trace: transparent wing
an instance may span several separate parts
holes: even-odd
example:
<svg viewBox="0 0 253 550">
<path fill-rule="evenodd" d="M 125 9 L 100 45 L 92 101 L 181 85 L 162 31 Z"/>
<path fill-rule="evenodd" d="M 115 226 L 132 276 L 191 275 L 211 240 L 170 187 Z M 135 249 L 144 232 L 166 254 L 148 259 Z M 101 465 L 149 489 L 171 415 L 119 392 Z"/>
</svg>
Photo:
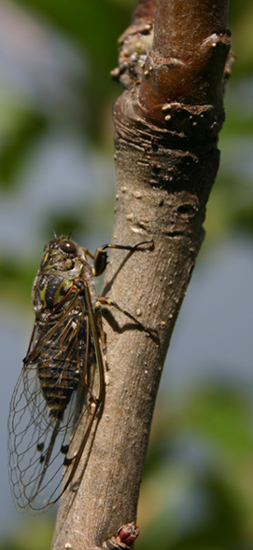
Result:
<svg viewBox="0 0 253 550">
<path fill-rule="evenodd" d="M 90 321 L 84 306 L 84 301 L 79 302 L 79 311 L 68 310 L 57 318 L 57 322 L 48 324 L 41 329 L 35 325 L 27 356 L 20 376 L 15 387 L 10 406 L 10 411 L 8 423 L 9 437 L 8 441 L 10 477 L 13 495 L 19 511 L 31 510 L 35 512 L 44 510 L 56 502 L 61 495 L 76 469 L 80 456 L 72 460 L 68 456 L 70 439 L 78 422 L 84 402 L 86 402 L 82 414 L 87 416 L 87 437 L 95 412 L 97 391 L 94 387 L 94 374 L 96 365 L 94 341 L 90 328 Z M 63 479 L 61 471 L 64 464 L 69 466 L 65 468 Z M 84 433 L 83 443 L 87 439 Z"/>
</svg>

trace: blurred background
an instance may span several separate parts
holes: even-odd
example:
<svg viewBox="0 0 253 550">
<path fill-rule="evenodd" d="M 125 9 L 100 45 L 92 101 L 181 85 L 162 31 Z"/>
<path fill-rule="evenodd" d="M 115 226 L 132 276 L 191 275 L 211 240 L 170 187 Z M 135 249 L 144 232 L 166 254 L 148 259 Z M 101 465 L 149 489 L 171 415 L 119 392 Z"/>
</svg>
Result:
<svg viewBox="0 0 253 550">
<path fill-rule="evenodd" d="M 44 244 L 53 237 L 53 229 L 58 233 L 71 231 L 75 240 L 93 250 L 100 244 L 110 241 L 113 220 L 114 186 L 112 104 L 122 89 L 110 79 L 109 71 L 117 65 L 117 39 L 128 25 L 135 0 L 0 0 L 0 343 L 1 365 L 0 434 L 1 440 L 0 499 L 0 550 L 49 550 L 53 531 L 55 509 L 40 517 L 19 516 L 15 510 L 9 489 L 6 450 L 6 427 L 10 398 L 26 353 L 33 324 L 33 316 L 30 297 L 32 283 L 40 261 Z M 227 118 L 220 137 L 221 167 L 208 206 L 206 224 L 206 238 L 175 329 L 158 396 L 149 452 L 142 486 L 137 523 L 142 531 L 136 546 L 138 550 L 253 550 L 253 544 L 253 246 L 253 3 L 249 0 L 231 0 L 229 23 L 233 36 L 233 48 L 237 56 L 232 78 L 228 83 L 225 101 Z"/>
</svg>

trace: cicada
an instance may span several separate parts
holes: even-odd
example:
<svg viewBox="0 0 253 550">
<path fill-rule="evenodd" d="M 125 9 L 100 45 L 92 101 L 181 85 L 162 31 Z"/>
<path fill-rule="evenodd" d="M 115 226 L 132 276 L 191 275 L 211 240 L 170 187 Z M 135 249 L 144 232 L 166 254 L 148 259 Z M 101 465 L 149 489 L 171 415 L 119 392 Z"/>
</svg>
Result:
<svg viewBox="0 0 253 550">
<path fill-rule="evenodd" d="M 128 312 L 109 299 L 97 296 L 92 279 L 104 272 L 107 262 L 107 248 L 113 248 L 134 251 L 142 244 L 153 242 L 146 241 L 135 246 L 107 245 L 98 247 L 94 255 L 87 249 L 78 245 L 68 237 L 64 235 L 53 239 L 45 246 L 43 258 L 33 286 L 32 294 L 35 317 L 35 322 L 27 354 L 23 362 L 23 367 L 11 400 L 8 424 L 9 436 L 8 443 L 10 479 L 13 497 L 19 511 L 27 510 L 37 512 L 47 509 L 55 503 L 73 480 L 95 418 L 97 418 L 105 397 L 104 362 L 105 339 L 103 329 L 101 306 L 112 305 L 124 313 L 148 333 L 153 335 L 154 331 L 144 326 Z M 71 440 L 80 420 L 85 418 L 85 427 L 80 447 L 76 453 L 71 453 Z M 63 475 L 59 474 L 64 466 Z"/>
</svg>

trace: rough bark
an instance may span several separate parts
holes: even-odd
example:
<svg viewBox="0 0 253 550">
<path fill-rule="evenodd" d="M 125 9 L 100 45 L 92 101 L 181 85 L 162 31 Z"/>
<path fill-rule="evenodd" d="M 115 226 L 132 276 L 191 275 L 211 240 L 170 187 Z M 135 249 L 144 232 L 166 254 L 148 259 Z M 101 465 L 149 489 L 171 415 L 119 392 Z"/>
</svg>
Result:
<svg viewBox="0 0 253 550">
<path fill-rule="evenodd" d="M 117 190 L 113 242 L 130 244 L 149 239 L 154 241 L 154 250 L 139 250 L 131 255 L 118 250 L 112 252 L 106 278 L 104 292 L 137 317 L 147 326 L 156 328 L 159 334 L 160 344 L 136 328 L 119 313 L 113 314 L 121 329 L 106 323 L 108 365 L 105 406 L 92 441 L 90 454 L 84 456 L 85 474 L 76 494 L 70 488 L 62 497 L 53 546 L 54 550 L 65 548 L 89 550 L 99 547 L 110 548 L 127 548 L 137 535 L 136 531 L 129 537 L 118 528 L 135 520 L 138 497 L 156 394 L 165 357 L 175 322 L 204 236 L 203 225 L 207 200 L 218 169 L 219 159 L 217 136 L 224 120 L 223 99 L 224 69 L 231 41 L 226 30 L 228 0 L 158 0 L 154 24 L 153 19 L 156 2 L 142 0 L 139 4 L 130 27 L 120 39 L 120 66 L 112 74 L 127 87 L 114 106 Z M 82 427 L 79 428 L 75 444 L 80 441 Z"/>
</svg>

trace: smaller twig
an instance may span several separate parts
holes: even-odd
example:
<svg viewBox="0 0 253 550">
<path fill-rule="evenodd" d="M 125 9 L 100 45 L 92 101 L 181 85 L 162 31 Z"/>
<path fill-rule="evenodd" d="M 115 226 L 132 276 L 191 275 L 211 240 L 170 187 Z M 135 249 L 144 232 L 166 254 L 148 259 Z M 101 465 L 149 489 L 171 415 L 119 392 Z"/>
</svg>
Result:
<svg viewBox="0 0 253 550">
<path fill-rule="evenodd" d="M 129 550 L 129 549 L 138 537 L 140 531 L 138 527 L 136 526 L 134 522 L 132 522 L 122 526 L 118 531 L 116 536 L 117 537 L 113 536 L 109 539 L 103 543 L 101 550 Z"/>
</svg>

